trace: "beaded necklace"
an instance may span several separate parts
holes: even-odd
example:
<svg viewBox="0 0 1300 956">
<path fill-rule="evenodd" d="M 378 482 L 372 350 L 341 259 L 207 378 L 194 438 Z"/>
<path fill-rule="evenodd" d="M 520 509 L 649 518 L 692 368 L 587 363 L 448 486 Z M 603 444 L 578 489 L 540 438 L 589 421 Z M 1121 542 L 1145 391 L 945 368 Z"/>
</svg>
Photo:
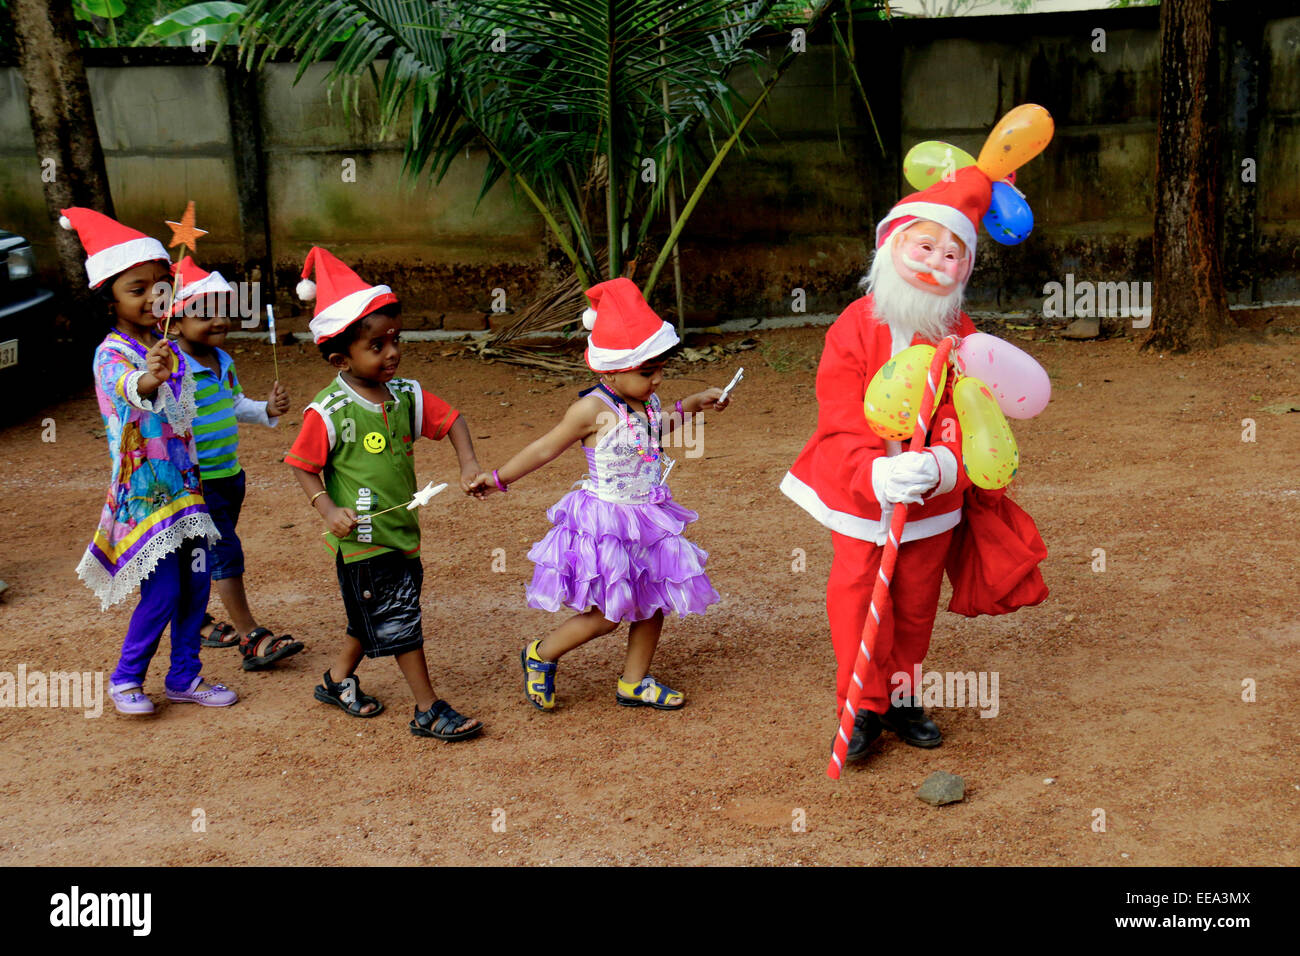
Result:
<svg viewBox="0 0 1300 956">
<path fill-rule="evenodd" d="M 659 438 L 659 421 L 652 404 L 648 401 L 644 404 L 647 420 L 647 436 L 650 447 L 648 453 L 641 439 L 639 427 L 633 424 L 628 405 L 622 398 L 602 383 L 601 387 L 615 399 L 624 423 L 632 433 L 637 454 L 645 462 L 658 461 L 660 451 Z"/>
</svg>

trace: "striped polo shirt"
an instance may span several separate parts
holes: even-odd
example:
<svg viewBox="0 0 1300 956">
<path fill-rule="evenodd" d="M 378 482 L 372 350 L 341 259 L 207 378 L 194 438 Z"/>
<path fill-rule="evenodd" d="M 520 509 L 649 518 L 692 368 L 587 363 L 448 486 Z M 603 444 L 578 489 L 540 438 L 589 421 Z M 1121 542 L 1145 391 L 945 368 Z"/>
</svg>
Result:
<svg viewBox="0 0 1300 956">
<path fill-rule="evenodd" d="M 265 403 L 254 403 L 245 398 L 236 374 L 233 359 L 225 352 L 218 348 L 213 350 L 218 361 L 219 371 L 215 372 L 190 358 L 189 362 L 195 378 L 197 410 L 193 428 L 202 480 L 208 480 L 233 476 L 242 471 L 237 456 L 239 438 L 237 420 L 259 420 L 246 412 L 237 416 L 237 410 L 243 410 L 244 406 L 262 406 L 260 419 L 265 421 Z"/>
</svg>

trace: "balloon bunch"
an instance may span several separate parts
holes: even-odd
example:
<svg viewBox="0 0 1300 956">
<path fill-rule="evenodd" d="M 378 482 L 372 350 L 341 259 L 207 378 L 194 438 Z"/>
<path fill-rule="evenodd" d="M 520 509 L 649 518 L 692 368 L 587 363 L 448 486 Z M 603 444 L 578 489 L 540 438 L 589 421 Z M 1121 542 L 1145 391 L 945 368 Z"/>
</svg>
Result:
<svg viewBox="0 0 1300 956">
<path fill-rule="evenodd" d="M 1050 380 L 1044 369 L 1028 354 L 1004 340 L 985 333 L 975 333 L 962 339 L 949 355 L 956 377 L 953 387 L 953 401 L 962 433 L 963 466 L 974 485 L 990 490 L 1008 486 L 1018 471 L 1020 453 L 1006 417 L 1029 419 L 1039 414 L 1050 401 Z M 870 428 L 881 437 L 896 441 L 906 441 L 913 433 L 928 370 L 937 350 L 932 345 L 918 344 L 905 349 L 881 367 L 868 385 L 863 409 Z M 935 392 L 942 394 L 946 369 Z"/>
<path fill-rule="evenodd" d="M 940 141 L 928 141 L 917 144 L 906 155 L 903 165 L 905 178 L 917 190 L 925 189 L 961 168 L 976 165 L 992 182 L 992 202 L 982 221 L 990 236 L 1003 245 L 1015 245 L 1025 240 L 1034 226 L 1033 215 L 1023 193 L 1014 186 L 1015 170 L 1040 153 L 1050 141 L 1054 132 L 1054 122 L 1049 112 L 1037 104 L 1024 104 L 1009 111 L 991 131 L 977 159 L 959 148 Z"/>
</svg>

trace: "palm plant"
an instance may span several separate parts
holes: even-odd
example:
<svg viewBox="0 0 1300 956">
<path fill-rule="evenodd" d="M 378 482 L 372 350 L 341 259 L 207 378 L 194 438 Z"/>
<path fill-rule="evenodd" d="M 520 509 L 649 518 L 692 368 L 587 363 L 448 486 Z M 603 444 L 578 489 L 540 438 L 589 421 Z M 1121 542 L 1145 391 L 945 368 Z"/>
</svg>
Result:
<svg viewBox="0 0 1300 956">
<path fill-rule="evenodd" d="M 726 79 L 739 64 L 766 65 L 749 44 L 758 32 L 775 21 L 774 8 L 798 8 L 809 31 L 837 0 L 777 3 L 772 0 L 424 0 L 251 0 L 239 25 L 243 61 L 251 68 L 284 47 L 293 49 L 299 61 L 298 79 L 313 63 L 333 61 L 326 80 L 333 85 L 372 75 L 384 124 L 390 127 L 410 107 L 410 130 L 404 152 L 404 171 L 441 178 L 466 147 L 482 143 L 489 155 L 479 198 L 504 177 L 534 205 L 570 262 L 580 288 L 633 268 L 674 182 L 680 187 L 707 161 L 648 274 L 644 289 L 648 296 L 701 193 L 794 55 L 781 57 L 757 96 L 746 104 Z"/>
</svg>

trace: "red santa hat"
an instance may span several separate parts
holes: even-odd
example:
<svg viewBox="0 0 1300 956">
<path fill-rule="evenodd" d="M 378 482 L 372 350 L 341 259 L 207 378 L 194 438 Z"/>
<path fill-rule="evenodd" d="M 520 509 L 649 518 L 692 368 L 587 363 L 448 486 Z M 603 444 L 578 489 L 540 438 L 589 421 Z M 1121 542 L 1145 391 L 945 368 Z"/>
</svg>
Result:
<svg viewBox="0 0 1300 956">
<path fill-rule="evenodd" d="M 586 362 L 593 371 L 604 373 L 628 371 L 675 346 L 679 340 L 673 326 L 659 317 L 650 307 L 635 284 L 629 278 L 619 277 L 596 285 L 585 292 L 592 306 L 582 314 L 583 325 L 591 332 L 585 355 Z"/>
<path fill-rule="evenodd" d="M 933 221 L 947 228 L 964 243 L 969 253 L 970 269 L 974 265 L 977 230 L 981 220 L 991 206 L 992 184 L 988 177 L 975 165 L 956 170 L 951 181 L 940 180 L 927 188 L 904 197 L 877 226 L 876 249 L 882 248 L 885 242 L 899 227 L 915 220 Z"/>
<path fill-rule="evenodd" d="M 171 267 L 171 272 L 174 278 L 179 277 L 183 285 L 175 291 L 173 301 L 173 315 L 180 315 L 186 301 L 197 296 L 213 293 L 226 293 L 235 291 L 221 274 L 215 270 L 210 273 L 203 270 L 194 262 L 191 256 L 187 255 Z"/>
<path fill-rule="evenodd" d="M 63 229 L 76 231 L 87 254 L 85 265 L 91 289 L 98 288 L 105 280 L 145 262 L 156 260 L 170 262 L 170 256 L 160 241 L 134 229 L 130 228 L 103 214 L 84 207 L 72 207 L 61 210 L 59 224 Z"/>
<path fill-rule="evenodd" d="M 315 344 L 335 336 L 357 320 L 385 305 L 397 303 L 398 299 L 389 286 L 383 285 L 369 286 L 351 269 L 326 249 L 313 246 L 307 255 L 302 272 L 302 278 L 296 289 L 299 298 L 306 302 L 315 301 L 314 316 L 309 325 Z M 314 269 L 316 281 L 310 278 Z"/>
</svg>

